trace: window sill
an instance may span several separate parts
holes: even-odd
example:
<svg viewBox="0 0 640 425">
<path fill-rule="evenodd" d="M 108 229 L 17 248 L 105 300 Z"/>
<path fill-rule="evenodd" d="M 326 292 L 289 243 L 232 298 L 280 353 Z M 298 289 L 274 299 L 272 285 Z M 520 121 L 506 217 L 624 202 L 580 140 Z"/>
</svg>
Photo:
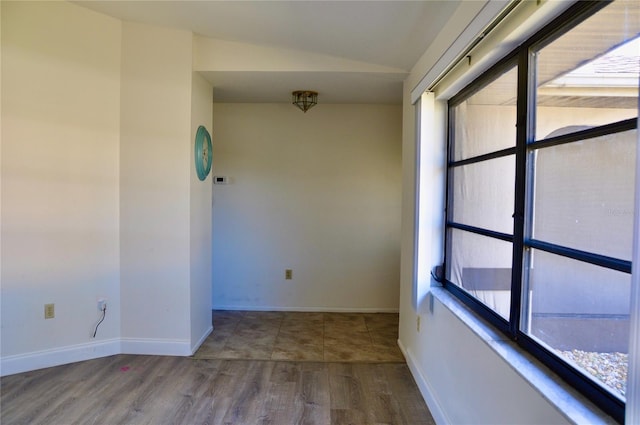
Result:
<svg viewBox="0 0 640 425">
<path fill-rule="evenodd" d="M 615 420 L 603 412 L 531 355 L 522 349 L 514 342 L 498 331 L 463 304 L 444 288 L 438 286 L 430 287 L 430 293 L 455 316 L 460 320 L 479 338 L 502 359 L 520 376 L 569 421 L 578 424 L 616 424 Z"/>
</svg>

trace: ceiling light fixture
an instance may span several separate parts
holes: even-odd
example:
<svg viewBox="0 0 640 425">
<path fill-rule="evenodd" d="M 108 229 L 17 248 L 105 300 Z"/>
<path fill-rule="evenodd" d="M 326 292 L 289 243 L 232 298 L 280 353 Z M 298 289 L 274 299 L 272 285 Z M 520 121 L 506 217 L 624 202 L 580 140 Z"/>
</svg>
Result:
<svg viewBox="0 0 640 425">
<path fill-rule="evenodd" d="M 317 99 L 318 93 L 314 91 L 306 90 L 300 91 L 292 91 L 292 103 L 306 113 L 310 108 L 317 104 Z"/>
</svg>

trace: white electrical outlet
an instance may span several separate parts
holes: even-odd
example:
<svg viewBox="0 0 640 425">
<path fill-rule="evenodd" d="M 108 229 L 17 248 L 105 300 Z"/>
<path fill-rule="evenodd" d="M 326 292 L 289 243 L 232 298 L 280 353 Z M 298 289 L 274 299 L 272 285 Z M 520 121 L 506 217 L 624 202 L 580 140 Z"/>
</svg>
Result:
<svg viewBox="0 0 640 425">
<path fill-rule="evenodd" d="M 97 304 L 98 311 L 102 312 L 103 311 L 106 309 L 107 304 L 107 300 L 105 299 L 98 299 Z"/>
</svg>

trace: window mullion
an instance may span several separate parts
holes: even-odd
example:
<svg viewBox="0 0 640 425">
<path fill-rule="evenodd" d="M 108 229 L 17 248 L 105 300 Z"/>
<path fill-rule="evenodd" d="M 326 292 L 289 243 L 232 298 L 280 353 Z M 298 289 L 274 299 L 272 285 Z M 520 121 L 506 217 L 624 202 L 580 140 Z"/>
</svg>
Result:
<svg viewBox="0 0 640 425">
<path fill-rule="evenodd" d="M 529 87 L 531 79 L 529 52 L 524 48 L 518 55 L 518 86 L 517 105 L 515 179 L 513 248 L 512 263 L 511 298 L 509 328 L 511 335 L 515 337 L 519 329 L 522 298 L 523 251 L 526 191 L 526 165 L 527 145 L 530 135 L 532 126 L 531 122 L 530 91 Z"/>
<path fill-rule="evenodd" d="M 443 266 L 445 276 L 448 276 L 450 264 L 449 264 L 452 254 L 451 242 L 449 236 L 450 230 L 447 228 L 446 223 L 450 222 L 453 218 L 453 195 L 452 190 L 454 183 L 453 169 L 447 165 L 446 174 L 445 207 L 445 252 Z M 447 146 L 446 159 L 448 165 L 453 157 L 455 138 L 455 108 L 449 105 L 447 109 L 447 118 L 448 122 L 447 137 Z"/>
</svg>

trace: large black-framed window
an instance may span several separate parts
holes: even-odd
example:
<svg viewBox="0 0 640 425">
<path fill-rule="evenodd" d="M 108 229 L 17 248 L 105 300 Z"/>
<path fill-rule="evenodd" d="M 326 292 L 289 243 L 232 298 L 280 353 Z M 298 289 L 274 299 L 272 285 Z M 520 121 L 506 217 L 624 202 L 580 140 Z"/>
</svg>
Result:
<svg viewBox="0 0 640 425">
<path fill-rule="evenodd" d="M 446 231 L 445 240 L 445 287 L 503 332 L 523 346 L 616 419 L 624 421 L 626 373 L 629 333 L 629 311 L 638 115 L 638 94 L 640 38 L 640 6 L 635 2 L 620 0 L 612 2 L 579 2 L 450 99 L 449 104 Z"/>
</svg>

